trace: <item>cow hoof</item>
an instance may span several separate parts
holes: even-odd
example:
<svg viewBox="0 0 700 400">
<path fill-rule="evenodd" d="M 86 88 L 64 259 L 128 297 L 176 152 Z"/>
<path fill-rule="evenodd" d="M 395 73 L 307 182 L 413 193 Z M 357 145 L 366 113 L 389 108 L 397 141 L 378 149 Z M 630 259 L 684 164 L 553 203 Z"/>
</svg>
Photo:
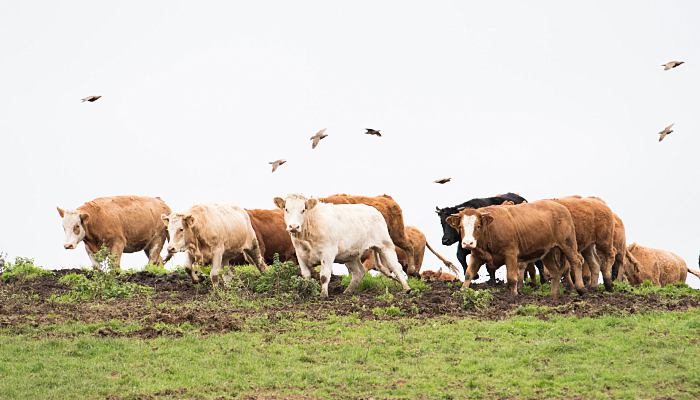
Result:
<svg viewBox="0 0 700 400">
<path fill-rule="evenodd" d="M 578 289 L 576 290 L 580 297 L 581 296 L 582 296 L 586 294 L 587 293 L 587 289 L 585 288 L 581 288 L 583 289 Z"/>
<path fill-rule="evenodd" d="M 405 289 L 405 293 L 408 294 L 409 294 L 413 291 L 412 290 L 411 288 L 407 288 L 409 289 Z"/>
</svg>

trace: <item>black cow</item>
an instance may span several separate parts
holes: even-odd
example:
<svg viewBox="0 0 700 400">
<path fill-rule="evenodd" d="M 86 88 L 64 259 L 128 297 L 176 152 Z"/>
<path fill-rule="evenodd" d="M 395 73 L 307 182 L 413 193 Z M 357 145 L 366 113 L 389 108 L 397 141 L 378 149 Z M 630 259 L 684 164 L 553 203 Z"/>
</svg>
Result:
<svg viewBox="0 0 700 400">
<path fill-rule="evenodd" d="M 436 213 L 439 215 L 443 230 L 442 244 L 448 246 L 457 243 L 461 240 L 460 233 L 446 222 L 447 217 L 454 214 L 458 214 L 463 208 L 480 208 L 495 205 L 500 205 L 507 201 L 511 201 L 516 204 L 527 202 L 526 199 L 514 193 L 508 193 L 486 198 L 475 198 L 456 206 L 442 208 L 436 207 Z M 457 259 L 462 266 L 465 272 L 467 268 L 466 256 L 470 254 L 470 250 L 462 248 L 459 244 L 457 247 Z M 543 272 L 544 268 L 542 261 L 537 261 L 536 265 L 539 271 L 541 284 L 546 282 Z M 491 283 L 495 282 L 495 269 L 491 269 L 487 267 Z"/>
</svg>

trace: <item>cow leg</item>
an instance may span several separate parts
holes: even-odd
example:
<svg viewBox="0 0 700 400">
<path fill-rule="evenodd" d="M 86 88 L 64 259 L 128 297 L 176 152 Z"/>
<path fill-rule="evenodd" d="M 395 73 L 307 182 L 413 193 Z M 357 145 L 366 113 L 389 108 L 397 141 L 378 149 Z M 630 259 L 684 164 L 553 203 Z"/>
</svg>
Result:
<svg viewBox="0 0 700 400">
<path fill-rule="evenodd" d="M 559 288 L 561 279 L 564 260 L 557 261 L 553 253 L 557 250 L 553 250 L 543 258 L 544 263 L 546 267 L 550 274 L 551 282 L 551 295 L 552 299 L 558 299 L 559 295 Z"/>
<path fill-rule="evenodd" d="M 321 298 L 329 298 L 328 289 L 329 284 L 332 274 L 332 266 L 335 259 L 336 253 L 330 254 L 324 254 L 321 263 L 320 277 L 321 287 Z"/>
<path fill-rule="evenodd" d="M 592 245 L 582 251 L 582 254 L 584 259 L 584 263 L 582 266 L 582 279 L 585 285 L 585 267 L 587 266 L 589 270 L 588 274 L 590 275 L 588 280 L 587 289 L 591 290 L 596 288 L 598 284 L 598 279 L 600 272 L 600 265 L 595 254 L 593 245 Z"/>
<path fill-rule="evenodd" d="M 478 270 L 483 261 L 477 257 L 473 253 L 469 260 L 468 268 L 465 272 L 465 279 L 463 283 L 462 288 L 467 288 L 470 286 L 472 279 L 477 279 L 474 277 L 478 277 Z"/>
<path fill-rule="evenodd" d="M 378 252 L 374 250 L 371 250 L 372 255 L 375 259 L 375 265 L 379 270 L 381 272 L 386 276 L 392 279 L 398 280 L 387 267 L 387 266 L 382 263 Z"/>
<path fill-rule="evenodd" d="M 467 268 L 468 268 L 467 257 L 470 253 L 470 251 L 466 249 L 464 249 L 458 242 L 457 247 L 457 257 L 458 261 L 462 267 L 463 269 L 463 274 L 466 274 Z M 479 278 L 478 273 L 471 279 L 477 280 Z"/>
<path fill-rule="evenodd" d="M 517 292 L 518 294 L 522 294 L 522 288 L 524 287 L 524 283 L 525 277 L 527 270 L 526 264 L 522 263 L 519 263 L 518 270 L 517 288 Z"/>
<path fill-rule="evenodd" d="M 536 273 L 535 263 L 529 263 L 527 266 L 527 270 L 530 276 L 530 285 L 534 288 L 535 288 L 539 287 L 539 283 L 537 279 L 537 271 Z"/>
<path fill-rule="evenodd" d="M 250 263 L 254 265 L 258 268 L 261 273 L 265 271 L 267 267 L 264 260 L 260 249 L 259 244 L 257 239 L 253 239 L 252 243 L 252 247 L 249 249 L 244 249 L 243 252 L 244 258 Z"/>
<path fill-rule="evenodd" d="M 516 254 L 508 254 L 505 259 L 506 263 L 507 277 L 507 286 L 512 295 L 518 295 L 518 281 L 519 277 L 520 265 L 518 262 Z"/>
<path fill-rule="evenodd" d="M 487 265 L 486 268 L 489 275 L 489 283 L 493 285 L 497 284 L 496 278 L 496 274 L 497 268 L 492 268 Z"/>
<path fill-rule="evenodd" d="M 596 251 L 600 257 L 600 261 L 599 268 L 603 276 L 603 280 L 606 291 L 613 291 L 612 280 L 612 268 L 615 258 L 614 250 L 612 247 L 608 247 L 600 246 L 596 243 Z M 596 276 L 596 285 L 597 283 L 597 274 Z"/>
<path fill-rule="evenodd" d="M 565 246 L 560 249 L 566 259 L 569 263 L 574 272 L 574 285 L 579 295 L 583 295 L 586 291 L 582 279 L 582 267 L 583 259 L 578 252 L 574 251 L 575 247 L 575 241 L 573 246 Z M 562 275 L 560 274 L 556 279 L 561 279 Z M 552 282 L 554 285 L 554 277 L 552 277 Z M 562 258 L 562 266 L 564 260 Z M 558 282 L 557 285 L 558 288 Z"/>
<path fill-rule="evenodd" d="M 199 283 L 200 281 L 199 277 L 197 275 L 194 271 L 193 266 L 195 262 L 195 259 L 193 255 L 192 256 L 188 250 L 185 264 L 185 269 L 189 275 L 193 283 Z"/>
<path fill-rule="evenodd" d="M 219 284 L 219 275 L 222 267 L 223 257 L 223 253 L 224 253 L 223 249 L 215 249 L 213 252 L 212 262 L 212 266 L 210 274 L 210 279 L 212 283 L 212 287 L 218 288 Z"/>
<path fill-rule="evenodd" d="M 345 264 L 349 271 L 351 275 L 351 281 L 350 283 L 344 292 L 344 294 L 349 294 L 353 293 L 359 285 L 365 273 L 365 270 L 360 260 L 358 258 L 357 260 L 353 260 Z"/>
<path fill-rule="evenodd" d="M 120 271 L 120 262 L 123 251 L 125 247 L 125 243 L 123 243 L 119 241 L 120 242 L 114 242 L 110 247 L 110 253 L 112 254 L 113 258 L 113 266 L 116 271 Z"/>
<path fill-rule="evenodd" d="M 538 270 L 540 283 L 543 284 L 547 283 L 547 279 L 545 275 L 544 265 L 542 261 L 543 260 L 539 260 L 535 262 L 535 266 L 536 266 Z"/>
<path fill-rule="evenodd" d="M 413 246 L 411 244 L 403 234 L 402 234 L 400 238 L 396 238 L 397 240 L 393 242 L 395 246 L 401 248 L 405 252 L 407 260 L 407 270 L 406 272 L 408 276 L 419 276 L 419 270 L 420 266 L 417 267 L 415 264 L 415 258 Z"/>
<path fill-rule="evenodd" d="M 298 263 L 302 277 L 307 278 L 305 279 L 311 278 L 311 272 L 307 265 L 305 261 L 302 257 L 298 257 Z"/>
<path fill-rule="evenodd" d="M 408 293 L 412 290 L 411 289 L 403 275 L 403 271 L 398 261 L 395 250 L 392 246 L 387 246 L 383 248 L 376 248 L 375 250 L 379 255 L 381 262 L 391 270 L 394 274 L 396 278 L 401 284 L 405 292 Z"/>
</svg>

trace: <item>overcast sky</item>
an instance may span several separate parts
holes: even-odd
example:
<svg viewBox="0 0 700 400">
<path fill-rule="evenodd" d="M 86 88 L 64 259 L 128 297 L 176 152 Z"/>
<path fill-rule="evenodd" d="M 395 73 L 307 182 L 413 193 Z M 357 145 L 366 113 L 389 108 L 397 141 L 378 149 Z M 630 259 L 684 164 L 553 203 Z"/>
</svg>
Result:
<svg viewBox="0 0 700 400">
<path fill-rule="evenodd" d="M 293 1 L 167 1 L 82 2 L 28 1 L 0 3 L 0 34 L 3 54 L 0 69 L 0 143 L 1 166 L 0 251 L 32 257 L 49 268 L 90 264 L 83 248 L 63 250 L 63 231 L 55 206 L 74 208 L 95 197 L 123 194 L 160 196 L 176 211 L 204 202 L 230 202 L 249 208 L 273 208 L 272 197 L 297 192 L 320 196 L 339 192 L 370 195 L 391 194 L 403 208 L 406 224 L 418 226 L 435 246 L 455 262 L 456 247 L 440 247 L 441 229 L 434 208 L 512 190 L 531 200 L 576 194 L 601 196 L 626 223 L 628 242 L 672 250 L 697 267 L 700 238 L 699 183 L 700 105 L 700 3 L 692 1 L 503 1 L 497 2 L 429 1 Z M 330 135 L 312 152 L 309 137 L 323 127 Z M 123 257 L 125 265 L 142 266 L 147 260 L 143 253 Z M 675 121 L 675 132 L 658 144 L 658 130 Z M 281 157 L 289 161 L 272 175 L 268 162 Z M 676 58 L 687 64 L 666 72 L 660 65 Z M 362 134 L 367 127 L 383 130 L 382 139 Z M 95 103 L 80 103 L 88 94 L 105 96 Z M 423 267 L 434 268 L 440 263 L 430 254 Z M 450 176 L 454 181 L 440 187 L 431 181 Z"/>
</svg>

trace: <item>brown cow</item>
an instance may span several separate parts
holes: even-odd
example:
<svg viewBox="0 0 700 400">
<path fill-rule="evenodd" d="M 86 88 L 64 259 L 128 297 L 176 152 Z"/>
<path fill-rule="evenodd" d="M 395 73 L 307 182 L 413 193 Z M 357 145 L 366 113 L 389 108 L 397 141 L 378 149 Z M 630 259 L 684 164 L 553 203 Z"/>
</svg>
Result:
<svg viewBox="0 0 700 400">
<path fill-rule="evenodd" d="M 160 220 L 160 215 L 171 212 L 170 208 L 159 198 L 135 196 L 115 196 L 94 199 L 82 205 L 75 210 L 67 210 L 57 207 L 58 212 L 61 217 L 65 234 L 64 249 L 75 249 L 80 241 L 84 242 L 87 253 L 94 265 L 97 264 L 94 258 L 94 254 L 99 251 L 102 246 L 106 246 L 114 257 L 115 268 L 120 268 L 120 260 L 123 252 L 131 253 L 143 250 L 148 257 L 150 264 L 162 264 L 160 253 L 168 236 L 167 231 Z"/>
<path fill-rule="evenodd" d="M 457 269 L 455 265 L 435 251 L 427 242 L 425 235 L 417 228 L 408 225 L 405 229 L 405 233 L 414 251 L 414 264 L 419 272 L 423 262 L 426 247 L 451 270 L 457 273 Z M 370 250 L 363 255 L 363 266 L 368 271 L 376 268 L 377 264 L 373 251 Z M 396 246 L 396 252 L 399 262 L 405 271 L 407 271 L 409 263 L 405 252 Z M 378 269 L 387 274 L 389 271 L 385 269 L 380 265 Z"/>
<path fill-rule="evenodd" d="M 437 271 L 428 270 L 421 271 L 421 279 L 428 281 L 441 281 L 451 282 L 459 280 L 456 276 L 449 272 L 448 272 L 441 269 Z"/>
<path fill-rule="evenodd" d="M 419 276 L 418 271 L 419 267 L 416 266 L 414 250 L 405 232 L 402 209 L 392 197 L 387 195 L 383 195 L 374 197 L 360 196 L 356 196 L 344 194 L 337 194 L 318 199 L 323 202 L 337 204 L 364 204 L 375 208 L 382 214 L 386 222 L 390 236 L 395 246 L 400 248 L 406 253 L 407 259 L 407 274 L 410 276 Z"/>
<path fill-rule="evenodd" d="M 617 214 L 613 213 L 614 223 L 613 239 L 614 253 L 614 262 L 612 268 L 612 279 L 621 279 L 624 274 L 624 259 L 627 251 L 625 227 L 623 222 Z M 588 264 L 585 260 L 582 269 L 582 275 L 584 283 L 588 286 L 595 286 L 598 282 L 597 278 L 591 281 L 591 272 Z M 596 251 L 595 253 L 599 264 L 603 264 Z"/>
<path fill-rule="evenodd" d="M 267 264 L 273 263 L 275 254 L 279 254 L 279 260 L 283 262 L 288 261 L 297 262 L 294 248 L 289 235 L 286 229 L 284 219 L 284 212 L 278 208 L 270 210 L 266 209 L 246 209 L 257 238 L 261 254 Z M 229 261 L 233 265 L 240 265 L 249 262 L 241 255 Z"/>
<path fill-rule="evenodd" d="M 552 279 L 552 298 L 559 297 L 559 281 L 563 275 L 573 287 L 566 263 L 556 263 L 556 257 L 562 253 L 577 273 L 575 277 L 575 286 L 580 295 L 586 292 L 580 276 L 582 260 L 576 245 L 576 234 L 570 212 L 567 208 L 551 200 L 541 200 L 536 202 L 507 206 L 493 206 L 477 209 L 464 208 L 459 214 L 448 217 L 447 222 L 460 232 L 462 247 L 471 249 L 471 255 L 463 286 L 468 288 L 480 265 L 485 263 L 497 268 L 505 263 L 507 270 L 507 284 L 512 294 L 517 294 L 521 265 L 542 259 Z"/>
<path fill-rule="evenodd" d="M 565 206 L 571 214 L 576 233 L 577 247 L 590 267 L 591 277 L 588 288 L 597 286 L 597 278 L 602 271 L 606 290 L 612 291 L 612 267 L 615 257 L 613 242 L 614 220 L 613 213 L 603 201 L 597 198 L 583 198 L 579 196 L 571 196 L 552 200 Z M 596 251 L 601 261 L 600 265 L 596 256 Z M 574 273 L 582 273 L 574 269 Z"/>
<path fill-rule="evenodd" d="M 690 269 L 681 257 L 669 251 L 651 248 L 632 243 L 628 248 L 631 256 L 627 256 L 627 264 L 624 270 L 627 278 L 631 284 L 636 285 L 640 284 L 647 280 L 657 286 L 663 286 L 676 283 L 685 283 L 688 271 L 700 278 L 700 271 Z"/>
</svg>

